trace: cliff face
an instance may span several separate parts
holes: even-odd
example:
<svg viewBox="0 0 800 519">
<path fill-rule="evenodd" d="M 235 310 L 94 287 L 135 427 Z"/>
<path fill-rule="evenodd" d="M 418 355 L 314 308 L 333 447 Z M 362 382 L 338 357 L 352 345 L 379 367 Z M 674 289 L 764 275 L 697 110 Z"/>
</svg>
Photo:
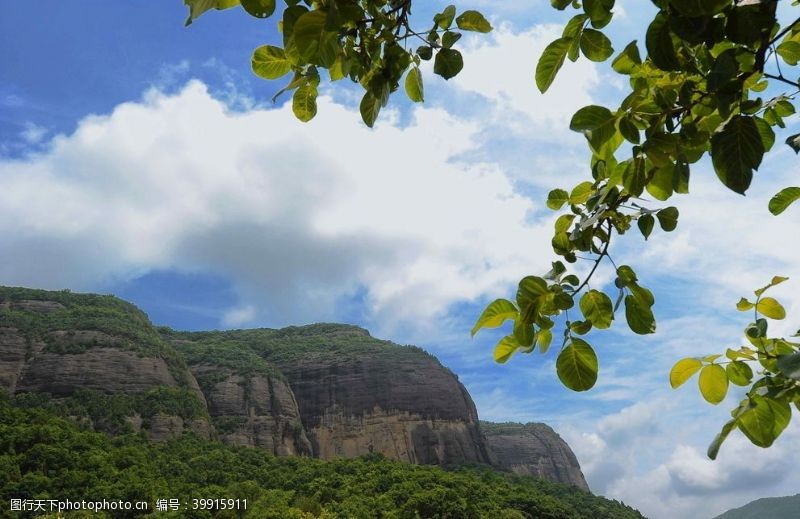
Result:
<svg viewBox="0 0 800 519">
<path fill-rule="evenodd" d="M 589 489 L 576 457 L 566 442 L 551 427 L 541 423 L 531 423 L 525 424 L 480 422 L 495 459 L 496 466 L 520 475 L 527 475 L 564 483 L 586 490 Z"/>
<path fill-rule="evenodd" d="M 165 328 L 155 329 L 144 314 L 131 305 L 113 297 L 0 287 L 0 389 L 31 405 L 49 405 L 67 415 L 109 432 L 142 431 L 158 442 L 190 431 L 204 438 L 217 438 L 227 443 L 262 448 L 278 456 L 312 456 L 327 459 L 379 453 L 389 458 L 413 463 L 447 465 L 468 462 L 490 464 L 506 470 L 587 488 L 573 452 L 550 428 L 542 424 L 515 425 L 479 424 L 474 402 L 456 376 L 423 350 L 375 339 L 364 329 L 347 325 L 322 324 L 299 327 L 213 332 L 178 332 Z"/>
<path fill-rule="evenodd" d="M 469 395 L 454 375 L 443 367 L 436 359 L 417 348 L 400 346 L 370 337 L 367 331 L 353 326 L 324 324 L 273 330 L 249 330 L 181 335 L 196 348 L 232 345 L 255 352 L 270 365 L 276 366 L 287 381 L 297 402 L 300 420 L 310 443 L 313 456 L 323 458 L 354 457 L 370 453 L 380 453 L 389 458 L 423 464 L 453 464 L 466 461 L 488 463 L 490 456 L 479 430 L 477 412 Z"/>
<path fill-rule="evenodd" d="M 46 395 L 52 399 L 51 405 L 67 407 L 77 415 L 82 413 L 97 428 L 117 432 L 126 425 L 136 431 L 142 430 L 154 440 L 168 439 L 189 430 L 207 439 L 210 435 L 203 393 L 176 352 L 162 341 L 143 313 L 131 305 L 112 297 L 20 289 L 0 288 L 0 389 L 15 395 Z"/>
</svg>

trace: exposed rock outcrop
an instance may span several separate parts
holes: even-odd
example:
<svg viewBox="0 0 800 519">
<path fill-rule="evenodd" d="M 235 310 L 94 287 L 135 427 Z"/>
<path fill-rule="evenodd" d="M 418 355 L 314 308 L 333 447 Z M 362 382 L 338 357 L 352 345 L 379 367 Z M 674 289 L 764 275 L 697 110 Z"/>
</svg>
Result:
<svg viewBox="0 0 800 519">
<path fill-rule="evenodd" d="M 529 423 L 525 424 L 481 422 L 482 429 L 494 456 L 498 467 L 521 475 L 533 476 L 572 485 L 585 490 L 589 489 L 576 457 L 566 442 L 548 425 L 541 423 Z"/>
<path fill-rule="evenodd" d="M 311 456 L 327 459 L 379 453 L 389 458 L 420 464 L 450 465 L 467 462 L 488 464 L 523 475 L 541 477 L 587 489 L 580 467 L 568 445 L 546 424 L 480 424 L 472 398 L 456 376 L 423 350 L 376 339 L 365 330 L 351 325 L 321 324 L 298 327 L 214 332 L 178 332 L 165 328 L 155 329 L 144 314 L 132 305 L 113 297 L 0 287 L 0 389 L 13 395 L 41 395 L 64 408 L 70 418 L 111 433 L 127 430 L 141 431 L 154 441 L 164 441 L 188 432 L 234 444 L 261 448 L 280 456 Z"/>
<path fill-rule="evenodd" d="M 294 395 L 286 381 L 269 375 L 245 375 L 234 373 L 231 369 L 205 364 L 191 366 L 192 373 L 201 381 L 205 381 L 204 388 L 209 411 L 220 439 L 226 443 L 258 447 L 280 456 L 312 455 L 311 444 L 305 434 Z"/>
</svg>

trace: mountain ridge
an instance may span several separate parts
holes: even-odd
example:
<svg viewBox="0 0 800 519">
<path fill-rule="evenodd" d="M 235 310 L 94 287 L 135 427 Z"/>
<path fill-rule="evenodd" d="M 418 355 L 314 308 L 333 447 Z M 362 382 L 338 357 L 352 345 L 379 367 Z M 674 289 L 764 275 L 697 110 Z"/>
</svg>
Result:
<svg viewBox="0 0 800 519">
<path fill-rule="evenodd" d="M 281 328 L 188 332 L 153 326 L 146 314 L 129 303 L 112 296 L 47 291 L 14 287 L 0 287 L 0 388 L 24 401 L 46 405 L 50 400 L 96 429 L 114 433 L 136 431 L 155 441 L 169 440 L 190 431 L 202 438 L 261 448 L 278 456 L 308 456 L 328 459 L 376 454 L 417 464 L 450 465 L 477 463 L 520 474 L 546 478 L 588 490 L 576 458 L 567 444 L 551 429 L 539 429 L 536 435 L 524 427 L 501 435 L 484 435 L 473 401 L 459 379 L 434 356 L 415 346 L 402 346 L 372 337 L 366 329 L 352 325 L 327 323 Z"/>
</svg>

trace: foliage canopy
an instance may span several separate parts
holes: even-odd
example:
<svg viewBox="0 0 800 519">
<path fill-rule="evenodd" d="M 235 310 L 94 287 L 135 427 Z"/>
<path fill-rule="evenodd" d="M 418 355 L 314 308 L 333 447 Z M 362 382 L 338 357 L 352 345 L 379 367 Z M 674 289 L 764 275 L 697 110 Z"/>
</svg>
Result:
<svg viewBox="0 0 800 519">
<path fill-rule="evenodd" d="M 611 69 L 628 80 L 628 94 L 616 109 L 595 105 L 583 107 L 570 119 L 570 129 L 585 136 L 590 155 L 587 179 L 570 189 L 553 189 L 546 198 L 549 209 L 566 210 L 556 221 L 551 246 L 560 259 L 547 274 L 522 278 L 514 301 L 499 299 L 488 305 L 471 332 L 513 321 L 512 332 L 500 340 L 493 355 L 497 362 L 507 362 L 516 352 L 548 351 L 557 319 L 564 332 L 555 366 L 560 380 L 569 388 L 580 392 L 594 387 L 600 363 L 593 348 L 582 336 L 594 328 L 604 330 L 622 318 L 635 334 L 655 333 L 654 294 L 643 285 L 631 266 L 614 264 L 609 251 L 612 238 L 636 228 L 646 240 L 657 226 L 667 233 L 678 227 L 679 209 L 659 204 L 689 191 L 691 167 L 707 156 L 723 186 L 742 195 L 748 190 L 765 155 L 775 147 L 776 132 L 795 111 L 795 97 L 800 91 L 795 68 L 800 61 L 800 18 L 786 22 L 776 0 L 651 0 L 655 8 L 641 44 L 635 40 L 617 45 L 603 32 L 614 18 L 615 0 L 550 0 L 554 9 L 570 13 L 561 36 L 545 47 L 530 84 L 545 93 L 567 60 L 611 61 Z M 403 77 L 408 98 L 418 103 L 425 100 L 420 60 L 434 59 L 433 72 L 448 80 L 463 68 L 463 56 L 454 47 L 462 31 L 490 32 L 491 26 L 481 13 L 449 6 L 434 16 L 430 30 L 411 29 L 411 0 L 288 0 L 280 22 L 284 47 L 260 46 L 253 55 L 253 71 L 270 80 L 292 72 L 292 78 L 283 91 L 294 90 L 293 111 L 303 122 L 315 117 L 319 69 L 327 69 L 332 82 L 348 77 L 365 88 L 360 107 L 364 122 L 371 127 Z M 715 357 L 679 360 L 669 377 L 674 388 L 699 370 L 700 392 L 714 405 L 724 400 L 729 382 L 750 387 L 746 397 L 708 451 L 712 459 L 732 428 L 739 428 L 755 445 L 770 446 L 791 418 L 791 403 L 800 408 L 800 343 L 767 338 L 767 319 L 783 319 L 783 308 L 772 298 L 762 298 L 760 289 L 755 303 L 739 303 L 756 313 L 745 334 L 750 346 L 728 351 L 725 369 Z M 611 295 L 590 286 L 590 281 L 602 261 L 609 261 L 617 274 Z M 210 8 L 225 9 L 239 4 L 238 0 L 184 0 L 191 10 L 188 24 Z M 767 209 L 778 215 L 800 198 L 800 187 L 787 187 L 774 196 Z M 273 14 L 275 0 L 241 1 L 243 9 L 258 18 Z M 592 267 L 582 278 L 568 271 L 566 264 L 588 259 Z M 787 136 L 784 143 L 800 153 L 799 134 Z M 760 365 L 762 378 L 754 382 L 750 363 Z M 581 317 L 570 320 L 569 312 L 577 304 Z M 408 40 L 418 40 L 422 45 L 409 51 Z M 784 280 L 777 276 L 769 286 Z"/>
</svg>

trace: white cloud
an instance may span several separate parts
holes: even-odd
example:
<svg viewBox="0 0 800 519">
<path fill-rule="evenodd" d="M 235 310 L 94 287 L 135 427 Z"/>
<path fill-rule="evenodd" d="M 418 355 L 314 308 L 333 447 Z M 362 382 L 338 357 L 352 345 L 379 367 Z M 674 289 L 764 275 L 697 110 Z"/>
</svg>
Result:
<svg viewBox="0 0 800 519">
<path fill-rule="evenodd" d="M 39 143 L 46 135 L 48 132 L 47 128 L 29 122 L 24 125 L 24 128 L 20 135 L 24 142 L 30 145 Z"/>
<path fill-rule="evenodd" d="M 435 109 L 416 109 L 411 123 L 403 128 L 383 121 L 373 132 L 359 124 L 356 112 L 321 98 L 320 117 L 310 126 L 297 122 L 288 108 L 231 113 L 200 84 L 195 81 L 174 96 L 151 91 L 142 102 L 120 104 L 110 115 L 85 118 L 73 135 L 56 137 L 46 152 L 26 159 L 0 162 L 0 223 L 3 260 L 0 264 L 1 282 L 51 287 L 89 287 L 112 278 L 127 278 L 155 268 L 207 270 L 232 278 L 244 304 L 258 307 L 255 317 L 277 324 L 334 318 L 338 301 L 360 287 L 366 287 L 369 310 L 382 323 L 435 316 L 455 301 L 475 298 L 513 283 L 533 259 L 525 243 L 546 239 L 546 231 L 524 223 L 534 204 L 515 193 L 511 183 L 495 165 L 459 161 L 459 155 L 475 146 L 479 127 Z"/>
<path fill-rule="evenodd" d="M 253 321 L 257 315 L 257 311 L 254 305 L 244 305 L 246 306 L 235 307 L 228 310 L 224 313 L 222 320 L 222 325 L 226 327 L 239 327 Z"/>
</svg>

